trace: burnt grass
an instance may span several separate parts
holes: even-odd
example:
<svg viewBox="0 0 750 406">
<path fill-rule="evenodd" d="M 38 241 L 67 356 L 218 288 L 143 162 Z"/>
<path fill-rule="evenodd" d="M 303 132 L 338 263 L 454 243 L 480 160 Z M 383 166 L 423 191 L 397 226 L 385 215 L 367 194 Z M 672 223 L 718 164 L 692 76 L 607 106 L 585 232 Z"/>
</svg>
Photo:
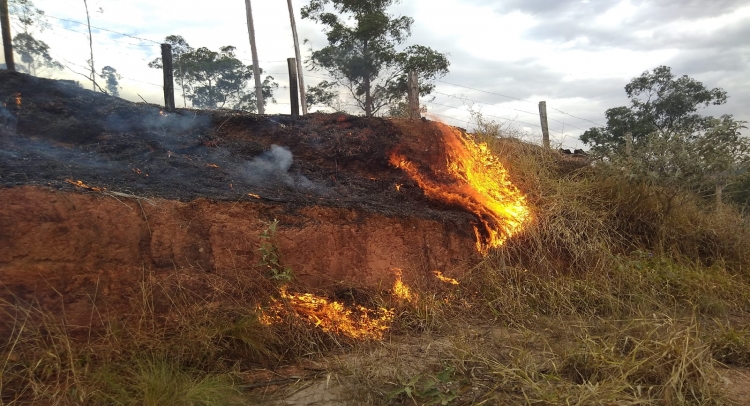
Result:
<svg viewBox="0 0 750 406">
<path fill-rule="evenodd" d="M 99 193 L 72 185 L 70 181 L 80 181 L 93 188 L 145 197 L 187 201 L 202 198 L 220 201 L 254 201 L 284 205 L 291 209 L 313 205 L 355 209 L 388 215 L 420 217 L 465 224 L 475 218 L 461 209 L 427 199 L 419 187 L 402 172 L 388 165 L 388 155 L 406 138 L 415 138 L 414 134 L 406 134 L 391 120 L 380 118 L 370 119 L 342 114 L 311 114 L 294 121 L 287 115 L 258 115 L 240 111 L 181 109 L 167 113 L 158 105 L 132 102 L 82 88 L 76 82 L 39 78 L 16 72 L 0 71 L 0 99 L 8 104 L 4 112 L 12 114 L 17 122 L 2 126 L 0 134 L 0 187 L 17 187 L 27 185 L 87 193 Z M 287 169 L 277 156 L 270 153 L 273 144 L 283 147 L 293 153 L 293 163 Z M 14 102 L 14 93 L 21 94 L 20 108 Z"/>
</svg>

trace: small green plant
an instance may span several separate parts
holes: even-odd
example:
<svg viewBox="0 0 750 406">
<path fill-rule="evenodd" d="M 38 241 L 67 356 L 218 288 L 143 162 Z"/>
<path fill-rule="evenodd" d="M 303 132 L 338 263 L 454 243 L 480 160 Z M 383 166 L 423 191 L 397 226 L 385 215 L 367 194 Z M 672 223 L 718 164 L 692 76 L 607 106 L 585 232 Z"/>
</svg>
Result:
<svg viewBox="0 0 750 406">
<path fill-rule="evenodd" d="M 446 405 L 460 397 L 452 388 L 452 377 L 456 368 L 450 367 L 446 367 L 441 372 L 434 376 L 420 374 L 416 375 L 400 387 L 389 393 L 388 398 L 389 401 L 393 400 L 400 396 L 405 395 L 416 404 L 423 405 Z"/>
<path fill-rule="evenodd" d="M 268 277 L 272 280 L 282 285 L 290 282 L 293 278 L 293 272 L 291 268 L 283 266 L 280 261 L 281 253 L 276 240 L 276 236 L 278 224 L 278 219 L 268 223 L 266 229 L 260 234 L 261 242 L 260 246 L 258 250 L 261 255 L 259 265 L 266 268 L 268 272 Z"/>
</svg>

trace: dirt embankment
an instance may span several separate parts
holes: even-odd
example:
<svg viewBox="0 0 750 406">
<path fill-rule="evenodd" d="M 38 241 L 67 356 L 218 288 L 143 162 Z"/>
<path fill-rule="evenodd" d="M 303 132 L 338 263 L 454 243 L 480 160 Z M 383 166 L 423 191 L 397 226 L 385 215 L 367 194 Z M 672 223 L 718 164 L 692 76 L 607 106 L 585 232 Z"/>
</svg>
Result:
<svg viewBox="0 0 750 406">
<path fill-rule="evenodd" d="M 292 268 L 301 284 L 330 291 L 345 286 L 387 289 L 393 282 L 395 268 L 402 268 L 405 280 L 436 270 L 456 275 L 477 262 L 472 224 L 477 218 L 463 209 L 432 201 L 402 171 L 389 165 L 389 153 L 399 146 L 408 148 L 414 161 L 428 163 L 445 157 L 438 130 L 430 122 L 398 122 L 341 115 L 312 114 L 294 122 L 287 116 L 258 116 L 242 112 L 181 110 L 167 114 L 157 106 L 134 103 L 85 90 L 72 83 L 42 79 L 11 72 L 0 72 L 0 97 L 18 122 L 1 129 L 0 141 L 0 281 L 9 296 L 58 303 L 62 294 L 70 310 L 95 295 L 117 298 L 131 295 L 144 273 L 166 273 L 178 270 L 221 272 L 258 266 L 260 234 L 275 219 L 279 220 L 277 239 L 284 265 Z"/>
</svg>

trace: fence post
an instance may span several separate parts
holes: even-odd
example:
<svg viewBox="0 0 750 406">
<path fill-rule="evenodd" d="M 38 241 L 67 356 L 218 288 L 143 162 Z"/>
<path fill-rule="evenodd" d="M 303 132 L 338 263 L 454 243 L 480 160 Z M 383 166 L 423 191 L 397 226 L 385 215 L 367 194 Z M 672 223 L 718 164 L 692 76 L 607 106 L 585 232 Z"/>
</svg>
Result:
<svg viewBox="0 0 750 406">
<path fill-rule="evenodd" d="M 722 182 L 718 182 L 717 181 L 715 190 L 716 198 L 716 208 L 717 212 L 720 212 L 723 206 L 722 197 L 724 185 Z"/>
<path fill-rule="evenodd" d="M 12 39 L 10 29 L 8 6 L 8 0 L 0 0 L 0 18 L 2 27 L 2 37 L 7 71 L 15 71 L 14 56 L 12 46 Z"/>
<path fill-rule="evenodd" d="M 546 101 L 539 101 L 539 112 L 543 135 L 543 146 L 546 148 L 550 148 L 550 142 L 548 124 L 547 118 Z"/>
<path fill-rule="evenodd" d="M 416 71 L 410 71 L 407 76 L 408 96 L 409 119 L 419 119 L 421 116 L 420 111 L 419 98 L 418 75 Z"/>
<path fill-rule="evenodd" d="M 625 135 L 625 148 L 626 156 L 629 158 L 633 157 L 632 156 L 633 142 L 633 137 L 631 132 L 627 132 Z"/>
<path fill-rule="evenodd" d="M 302 109 L 302 114 L 304 115 L 308 114 L 308 109 L 306 99 L 306 93 L 304 78 L 304 74 L 302 66 L 302 61 L 300 51 L 297 31 L 292 0 L 287 0 L 289 12 L 294 44 L 298 78 L 300 102 Z"/>
<path fill-rule="evenodd" d="M 175 110 L 174 86 L 173 75 L 172 46 L 169 44 L 161 43 L 163 72 L 163 85 L 165 105 L 166 111 L 171 112 Z"/>
<path fill-rule="evenodd" d="M 293 120 L 297 120 L 299 117 L 298 82 L 297 65 L 296 58 L 288 58 L 289 83 L 291 111 L 291 115 Z"/>
<path fill-rule="evenodd" d="M 248 30 L 252 56 L 253 66 L 253 74 L 255 81 L 257 110 L 259 115 L 265 114 L 264 109 L 264 104 L 259 64 L 255 39 L 255 33 L 250 0 L 245 0 Z"/>
</svg>

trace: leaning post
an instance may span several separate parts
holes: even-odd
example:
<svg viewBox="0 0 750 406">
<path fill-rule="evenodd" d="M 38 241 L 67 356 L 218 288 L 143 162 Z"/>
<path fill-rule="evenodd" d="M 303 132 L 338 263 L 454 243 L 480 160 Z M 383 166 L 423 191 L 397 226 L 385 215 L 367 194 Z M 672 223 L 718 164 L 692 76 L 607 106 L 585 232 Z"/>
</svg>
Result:
<svg viewBox="0 0 750 406">
<path fill-rule="evenodd" d="M 293 120 L 297 120 L 299 117 L 299 102 L 297 64 L 296 58 L 288 58 L 287 60 L 288 64 L 289 78 L 290 102 L 291 106 L 291 115 Z"/>
<path fill-rule="evenodd" d="M 10 27 L 8 7 L 8 0 L 0 0 L 0 19 L 2 27 L 2 37 L 7 71 L 15 71 L 14 57 L 13 53 L 11 32 L 10 31 Z"/>
<path fill-rule="evenodd" d="M 546 101 L 539 101 L 539 111 L 542 130 L 543 136 L 543 146 L 546 148 L 550 148 L 550 142 L 548 124 L 547 118 Z"/>
<path fill-rule="evenodd" d="M 172 47 L 170 44 L 163 43 L 165 44 L 161 44 L 163 72 L 163 85 L 165 105 L 165 110 L 172 113 L 175 109 L 174 87 L 173 74 Z"/>
</svg>

